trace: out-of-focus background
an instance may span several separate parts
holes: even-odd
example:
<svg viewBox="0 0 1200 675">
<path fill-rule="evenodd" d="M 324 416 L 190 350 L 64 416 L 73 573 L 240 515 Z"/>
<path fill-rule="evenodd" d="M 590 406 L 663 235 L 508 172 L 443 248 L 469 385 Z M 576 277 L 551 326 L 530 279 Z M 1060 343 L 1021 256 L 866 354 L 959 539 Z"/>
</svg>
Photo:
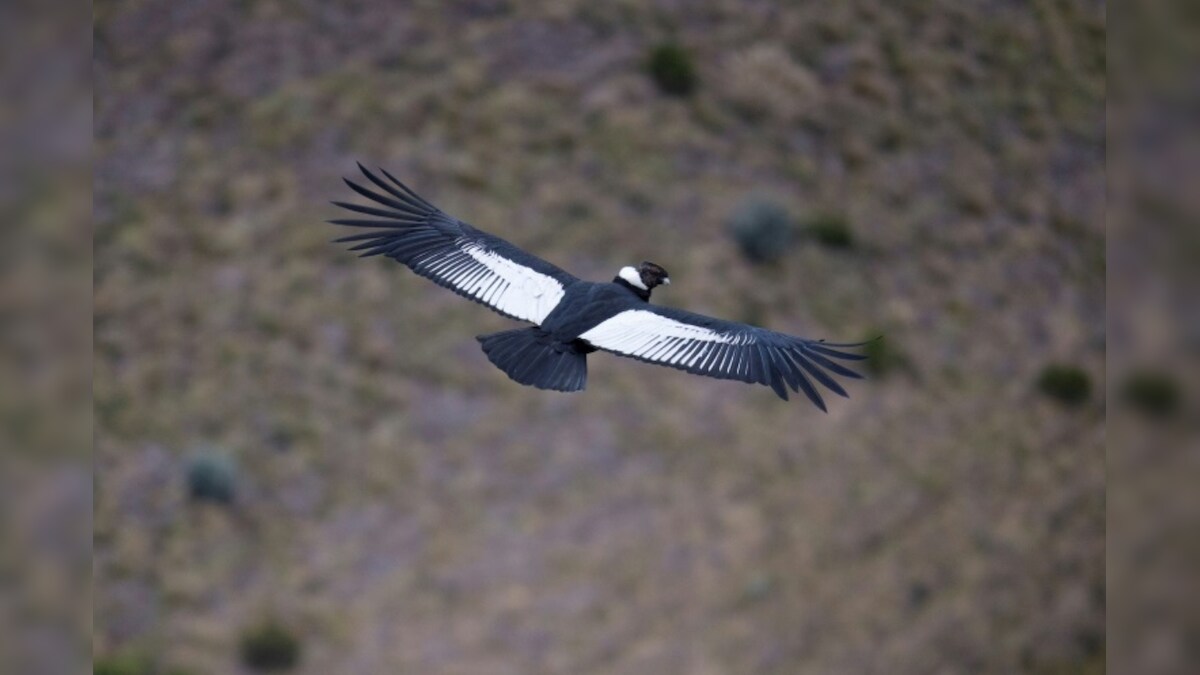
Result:
<svg viewBox="0 0 1200 675">
<path fill-rule="evenodd" d="M 274 668 L 303 673 L 1099 673 L 1105 671 L 1105 4 L 1090 2 L 742 2 L 332 2 L 264 0 L 96 1 L 94 24 L 94 646 L 97 673 L 245 673 Z M 862 381 L 824 415 L 802 400 L 781 403 L 765 388 L 703 379 L 601 354 L 591 357 L 589 390 L 570 396 L 518 387 L 487 362 L 473 337 L 512 324 L 383 260 L 360 261 L 329 242 L 337 228 L 324 224 L 358 161 L 388 169 L 444 210 L 592 280 L 647 258 L 667 267 L 675 283 L 654 301 L 838 342 L 879 335 Z M 1163 374 L 1152 370 L 1124 406 L 1163 409 Z"/>
<path fill-rule="evenodd" d="M 1116 673 L 1189 673 L 1200 664 L 1200 527 L 1200 413 L 1196 393 L 1200 388 L 1200 295 L 1200 127 L 1195 122 L 1200 116 L 1200 13 L 1194 3 L 1157 0 L 1125 9 L 1114 17 L 1109 75 L 1108 128 L 1108 342 L 1110 421 L 1107 438 L 1107 544 L 1109 667 Z"/>
<path fill-rule="evenodd" d="M 0 672 L 45 675 L 77 672 L 91 652 L 92 609 L 90 598 L 92 484 L 90 478 L 91 417 L 90 301 L 91 277 L 91 110 L 88 20 L 77 2 L 41 3 L 16 0 L 0 4 L 0 403 Z"/>
</svg>

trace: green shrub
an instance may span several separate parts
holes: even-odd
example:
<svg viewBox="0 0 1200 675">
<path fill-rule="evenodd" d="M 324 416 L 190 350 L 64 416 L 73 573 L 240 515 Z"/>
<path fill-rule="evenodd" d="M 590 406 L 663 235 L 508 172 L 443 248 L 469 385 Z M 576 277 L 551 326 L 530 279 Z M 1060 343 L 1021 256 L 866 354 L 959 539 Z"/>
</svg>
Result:
<svg viewBox="0 0 1200 675">
<path fill-rule="evenodd" d="M 1174 414 L 1179 406 L 1181 397 L 1179 388 L 1175 380 L 1165 373 L 1147 370 L 1133 372 L 1126 379 L 1122 388 L 1122 396 L 1125 402 L 1137 410 L 1149 416 L 1163 418 Z"/>
<path fill-rule="evenodd" d="M 1053 364 L 1043 369 L 1037 381 L 1038 388 L 1045 394 L 1064 403 L 1071 405 L 1078 405 L 1084 403 L 1089 398 L 1091 391 L 1091 380 L 1087 373 L 1078 367 L 1059 364 Z"/>
<path fill-rule="evenodd" d="M 744 583 L 742 596 L 744 601 L 751 602 L 757 602 L 769 597 L 775 589 L 776 585 L 770 576 L 761 573 L 754 575 Z"/>
<path fill-rule="evenodd" d="M 782 257 L 790 247 L 794 238 L 794 227 L 787 211 L 780 205 L 768 199 L 757 197 L 751 197 L 740 203 L 734 210 L 730 217 L 728 227 L 731 234 L 745 257 L 750 261 L 757 264 L 773 262 Z"/>
<path fill-rule="evenodd" d="M 283 670 L 291 669 L 298 664 L 300 657 L 300 644 L 298 639 L 284 627 L 273 621 L 269 621 L 244 631 L 240 643 L 240 652 L 243 663 L 253 669 L 262 671 Z"/>
<path fill-rule="evenodd" d="M 847 221 L 843 215 L 829 212 L 822 212 L 810 216 L 804 224 L 803 229 L 807 235 L 822 245 L 832 248 L 850 249 L 854 247 L 854 237 Z"/>
<path fill-rule="evenodd" d="M 97 658 L 94 662 L 93 669 L 93 675 L 151 675 L 153 671 L 153 664 L 145 655 L 135 652 L 122 652 Z"/>
<path fill-rule="evenodd" d="M 892 347 L 889 341 L 876 332 L 863 347 L 863 354 L 868 358 L 865 362 L 865 368 L 875 376 L 881 376 L 893 370 L 901 364 L 902 358 Z"/>
<path fill-rule="evenodd" d="M 652 48 L 647 63 L 647 70 L 662 92 L 675 96 L 687 96 L 695 90 L 697 83 L 697 76 L 690 56 L 686 50 L 674 43 L 665 43 Z"/>
<path fill-rule="evenodd" d="M 933 590 L 929 585 L 921 581 L 917 581 L 910 584 L 908 592 L 908 603 L 911 608 L 916 609 L 923 607 L 927 604 L 932 594 Z"/>
<path fill-rule="evenodd" d="M 199 501 L 210 501 L 227 505 L 233 501 L 236 489 L 236 466 L 228 456 L 209 450 L 196 455 L 189 460 L 186 470 L 186 478 L 190 498 Z"/>
</svg>

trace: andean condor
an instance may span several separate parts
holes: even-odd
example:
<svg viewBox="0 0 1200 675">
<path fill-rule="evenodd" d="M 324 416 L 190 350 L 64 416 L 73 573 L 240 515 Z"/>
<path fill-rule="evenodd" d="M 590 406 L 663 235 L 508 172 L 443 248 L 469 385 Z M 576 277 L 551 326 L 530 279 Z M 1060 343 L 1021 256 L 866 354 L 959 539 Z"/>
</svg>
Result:
<svg viewBox="0 0 1200 675">
<path fill-rule="evenodd" d="M 830 373 L 852 378 L 862 376 L 834 360 L 863 360 L 864 356 L 844 351 L 866 343 L 831 343 L 807 339 L 648 303 L 653 288 L 671 282 L 665 268 L 650 262 L 621 268 L 611 283 L 583 281 L 503 240 L 445 214 L 381 169 L 386 181 L 359 165 L 364 175 L 381 193 L 346 180 L 348 187 L 380 206 L 368 206 L 336 201 L 335 205 L 375 219 L 336 219 L 330 223 L 369 230 L 334 240 L 356 244 L 349 250 L 390 257 L 445 288 L 487 306 L 507 317 L 536 325 L 477 337 L 490 361 L 517 383 L 567 393 L 584 389 L 587 377 L 586 354 L 600 350 L 705 376 L 768 385 L 783 399 L 788 399 L 787 388 L 803 393 L 822 411 L 827 406 L 813 381 L 844 397 L 848 395 Z"/>
</svg>

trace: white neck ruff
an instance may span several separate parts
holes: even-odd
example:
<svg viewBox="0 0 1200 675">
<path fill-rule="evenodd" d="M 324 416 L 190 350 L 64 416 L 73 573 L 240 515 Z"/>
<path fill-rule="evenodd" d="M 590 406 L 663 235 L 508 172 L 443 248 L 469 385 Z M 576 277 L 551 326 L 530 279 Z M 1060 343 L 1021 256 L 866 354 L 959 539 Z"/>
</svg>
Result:
<svg viewBox="0 0 1200 675">
<path fill-rule="evenodd" d="M 643 282 L 637 270 L 631 266 L 625 266 L 619 271 L 618 276 L 633 286 L 642 290 L 650 290 Z"/>
</svg>

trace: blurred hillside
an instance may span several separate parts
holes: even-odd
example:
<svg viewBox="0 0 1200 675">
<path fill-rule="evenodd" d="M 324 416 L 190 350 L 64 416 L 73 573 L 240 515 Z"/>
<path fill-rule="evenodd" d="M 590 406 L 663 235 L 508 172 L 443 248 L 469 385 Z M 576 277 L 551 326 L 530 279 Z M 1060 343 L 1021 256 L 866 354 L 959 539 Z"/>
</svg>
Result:
<svg viewBox="0 0 1200 675">
<path fill-rule="evenodd" d="M 969 672 L 1098 673 L 1104 671 L 1104 406 L 1105 6 L 1095 2 L 839 2 L 784 8 L 768 2 L 386 2 L 98 0 L 95 4 L 95 364 L 95 650 L 103 662 L 128 672 L 247 673 L 247 635 L 268 624 L 296 637 L 299 673 L 896 673 Z M 886 335 L 873 375 L 823 415 L 803 401 L 778 402 L 769 389 L 703 379 L 601 354 L 592 356 L 588 391 L 568 396 L 518 387 L 487 362 L 473 337 L 512 324 L 383 260 L 360 261 L 331 244 L 333 208 L 358 160 L 387 168 L 444 210 L 593 280 L 645 258 L 666 266 L 675 283 L 654 301 L 834 341 Z M 728 233 L 729 216 L 748 196 L 780 203 L 802 229 L 833 221 L 850 242 L 800 235 L 775 263 L 751 264 Z M 691 94 L 664 93 L 645 70 L 653 48 L 677 43 L 696 70 Z M 1048 386 L 1045 367 L 1070 372 Z"/>
</svg>

